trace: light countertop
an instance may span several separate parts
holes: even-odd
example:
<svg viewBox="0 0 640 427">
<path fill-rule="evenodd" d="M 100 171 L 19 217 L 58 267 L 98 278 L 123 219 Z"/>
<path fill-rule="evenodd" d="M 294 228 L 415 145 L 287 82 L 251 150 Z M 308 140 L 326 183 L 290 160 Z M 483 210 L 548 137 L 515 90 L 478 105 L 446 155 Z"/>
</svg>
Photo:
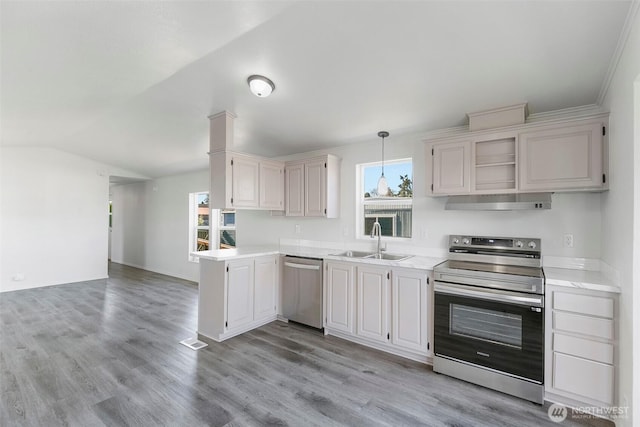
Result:
<svg viewBox="0 0 640 427">
<path fill-rule="evenodd" d="M 281 254 L 288 255 L 358 263 L 425 270 L 432 270 L 434 266 L 444 261 L 444 258 L 421 256 L 413 256 L 405 260 L 399 261 L 383 260 L 368 258 L 355 258 L 338 256 L 333 254 L 343 253 L 345 249 L 336 249 L 305 246 L 288 246 L 267 245 L 263 246 L 250 246 L 232 249 L 223 249 L 195 252 L 191 254 L 202 259 L 217 261 L 223 261 L 260 256 Z M 615 293 L 620 293 L 620 288 L 600 272 L 587 270 L 551 267 L 544 267 L 545 276 L 547 285 L 569 287 Z"/>
<path fill-rule="evenodd" d="M 399 261 L 345 257 L 337 256 L 331 254 L 341 253 L 345 251 L 340 249 L 319 248 L 303 246 L 269 246 L 251 246 L 232 249 L 222 249 L 196 252 L 192 252 L 192 255 L 202 259 L 216 261 L 222 261 L 267 255 L 279 254 L 313 258 L 321 258 L 327 260 L 332 260 L 363 263 L 363 264 L 382 265 L 394 267 L 408 268 L 424 270 L 432 270 L 434 266 L 444 261 L 444 258 L 437 258 L 421 256 L 413 256 L 405 260 Z"/>
<path fill-rule="evenodd" d="M 603 292 L 620 293 L 620 288 L 616 285 L 602 273 L 598 271 L 580 270 L 574 269 L 558 268 L 544 267 L 544 271 L 546 279 L 546 285 L 560 286 L 599 291 Z"/>
<path fill-rule="evenodd" d="M 254 257 L 264 255 L 276 255 L 280 253 L 279 247 L 275 245 L 269 245 L 265 246 L 250 246 L 231 249 L 221 249 L 204 251 L 192 252 L 191 255 L 202 259 L 216 261 L 220 261 Z"/>
</svg>

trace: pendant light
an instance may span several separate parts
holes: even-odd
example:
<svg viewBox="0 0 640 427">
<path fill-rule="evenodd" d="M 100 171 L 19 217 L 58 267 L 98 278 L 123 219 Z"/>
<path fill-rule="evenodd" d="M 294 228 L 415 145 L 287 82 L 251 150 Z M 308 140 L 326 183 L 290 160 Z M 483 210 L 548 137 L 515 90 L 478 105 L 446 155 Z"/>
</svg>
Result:
<svg viewBox="0 0 640 427">
<path fill-rule="evenodd" d="M 384 174 L 384 139 L 390 135 L 387 131 L 380 131 L 377 136 L 382 138 L 382 172 L 377 185 L 377 191 L 378 197 L 385 197 L 388 193 L 389 189 L 388 184 L 386 178 Z"/>
</svg>

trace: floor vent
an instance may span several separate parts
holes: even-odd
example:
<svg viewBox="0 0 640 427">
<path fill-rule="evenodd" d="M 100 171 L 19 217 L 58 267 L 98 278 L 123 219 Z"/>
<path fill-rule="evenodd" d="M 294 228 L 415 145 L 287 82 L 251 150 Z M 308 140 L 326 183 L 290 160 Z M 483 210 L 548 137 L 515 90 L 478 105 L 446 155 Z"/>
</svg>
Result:
<svg viewBox="0 0 640 427">
<path fill-rule="evenodd" d="M 189 338 L 180 342 L 180 344 L 184 345 L 192 349 L 193 350 L 198 350 L 203 348 L 207 346 L 208 344 L 198 340 L 197 338 Z"/>
</svg>

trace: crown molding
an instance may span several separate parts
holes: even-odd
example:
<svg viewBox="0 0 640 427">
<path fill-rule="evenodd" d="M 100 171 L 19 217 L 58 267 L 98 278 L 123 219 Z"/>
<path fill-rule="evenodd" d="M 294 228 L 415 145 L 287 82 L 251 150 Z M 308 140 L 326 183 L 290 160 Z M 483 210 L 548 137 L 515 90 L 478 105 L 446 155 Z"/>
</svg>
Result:
<svg viewBox="0 0 640 427">
<path fill-rule="evenodd" d="M 599 93 L 596 103 L 598 105 L 602 105 L 605 99 L 623 53 L 627 43 L 630 34 L 633 28 L 633 24 L 640 8 L 640 0 L 632 0 L 623 26 L 613 55 Z"/>
</svg>

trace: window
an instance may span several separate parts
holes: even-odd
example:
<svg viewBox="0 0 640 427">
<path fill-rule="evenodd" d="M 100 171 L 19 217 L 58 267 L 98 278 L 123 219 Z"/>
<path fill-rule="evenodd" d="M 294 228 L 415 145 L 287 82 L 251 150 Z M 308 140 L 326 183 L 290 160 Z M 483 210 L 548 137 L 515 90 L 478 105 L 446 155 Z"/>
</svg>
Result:
<svg viewBox="0 0 640 427">
<path fill-rule="evenodd" d="M 381 162 L 356 165 L 358 179 L 357 216 L 356 221 L 357 237 L 366 237 L 370 235 L 374 222 L 379 221 L 383 236 L 402 238 L 410 238 L 412 226 L 412 198 L 413 194 L 412 183 L 412 159 L 403 159 L 391 161 L 385 161 L 385 174 L 389 187 L 389 193 L 383 196 L 379 196 L 376 189 L 378 180 L 381 174 Z"/>
<path fill-rule="evenodd" d="M 221 249 L 234 248 L 236 244 L 235 210 L 226 210 L 210 209 L 208 192 L 200 192 L 196 193 L 190 193 L 189 197 L 190 215 L 189 253 L 196 251 L 201 251 L 220 248 Z M 189 256 L 190 261 L 197 261 L 197 258 Z M 216 239 L 209 239 L 213 235 Z"/>
<path fill-rule="evenodd" d="M 219 239 L 220 243 L 219 246 L 221 249 L 230 248 L 234 248 L 236 245 L 235 213 L 236 211 L 230 210 L 222 210 L 220 214 L 219 235 Z"/>
<path fill-rule="evenodd" d="M 207 250 L 210 248 L 209 229 L 211 212 L 209 208 L 209 199 L 208 192 L 199 192 L 189 194 L 190 210 L 190 239 L 189 252 Z"/>
</svg>

